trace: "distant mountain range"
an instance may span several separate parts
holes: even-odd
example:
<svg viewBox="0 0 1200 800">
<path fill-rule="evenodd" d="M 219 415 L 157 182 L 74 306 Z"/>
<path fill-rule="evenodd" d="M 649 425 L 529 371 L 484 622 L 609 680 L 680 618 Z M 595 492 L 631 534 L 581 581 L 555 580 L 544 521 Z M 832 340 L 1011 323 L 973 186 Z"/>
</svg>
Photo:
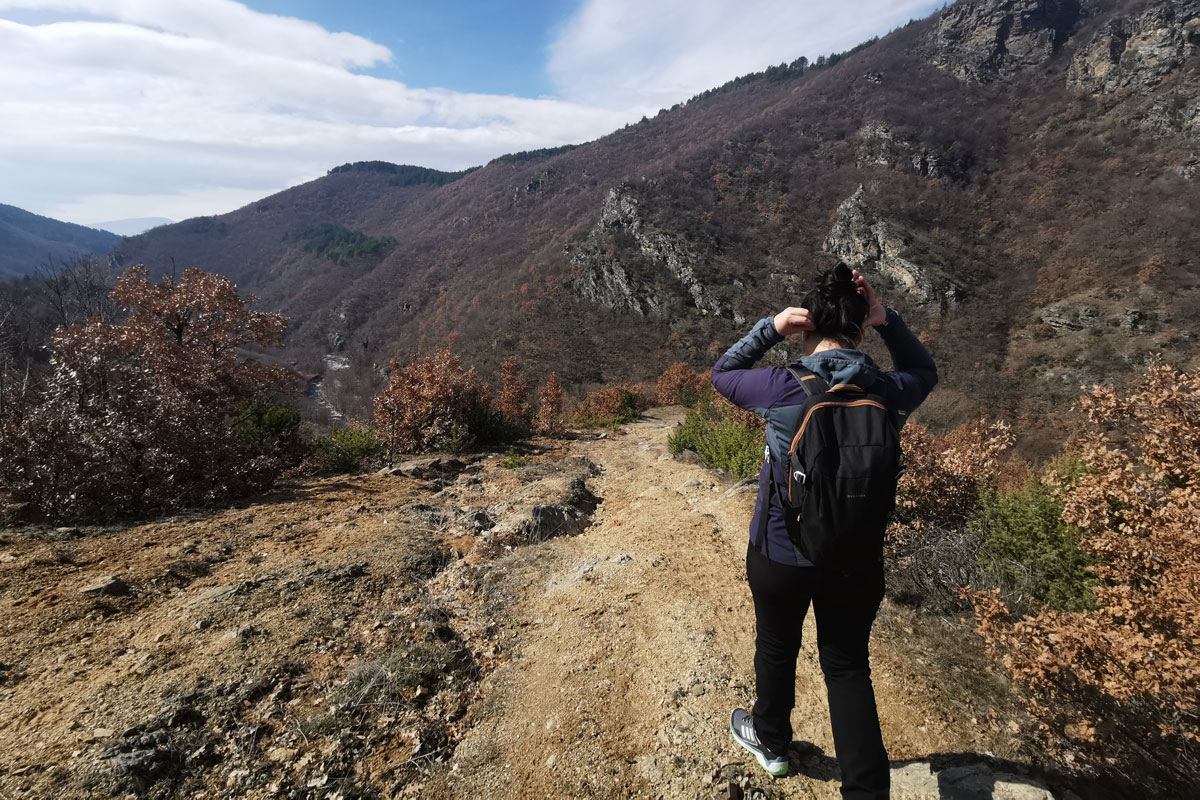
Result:
<svg viewBox="0 0 1200 800">
<path fill-rule="evenodd" d="M 445 173 L 379 162 L 354 163 L 225 215 L 187 220 L 122 240 L 114 252 L 124 264 L 145 263 L 158 275 L 191 265 L 221 272 L 292 318 L 290 355 L 316 370 L 330 352 L 352 367 L 338 374 L 375 376 L 388 359 L 451 344 L 486 373 L 512 353 L 539 378 L 554 369 L 575 385 L 651 377 L 673 360 L 707 366 L 755 321 L 798 301 L 810 276 L 840 258 L 865 270 L 935 351 L 943 379 L 922 417 L 942 427 L 986 414 L 1016 418 L 1044 449 L 1065 437 L 1062 414 L 1085 382 L 1121 380 L 1161 353 L 1179 367 L 1200 367 L 1200 225 L 1200 1 L 964 0 L 845 55 L 781 65 L 737 80 L 586 145 L 507 156 L 467 173 Z M 774 363 L 798 354 L 791 344 L 773 350 Z"/>
<path fill-rule="evenodd" d="M 62 262 L 85 255 L 107 255 L 120 237 L 114 233 L 56 220 L 28 212 L 13 206 L 0 204 L 0 278 L 18 277 L 34 273 L 41 265 Z"/>
<path fill-rule="evenodd" d="M 130 236 L 137 235 L 153 228 L 174 223 L 172 219 L 161 217 L 145 217 L 141 218 L 132 218 L 96 223 L 91 227 L 111 232 L 120 236 Z"/>
</svg>

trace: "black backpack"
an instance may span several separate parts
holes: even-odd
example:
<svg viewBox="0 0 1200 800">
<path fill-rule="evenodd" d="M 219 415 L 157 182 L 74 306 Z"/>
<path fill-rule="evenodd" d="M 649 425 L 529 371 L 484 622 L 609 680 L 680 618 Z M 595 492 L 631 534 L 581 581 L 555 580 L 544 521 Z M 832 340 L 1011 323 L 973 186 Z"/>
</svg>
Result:
<svg viewBox="0 0 1200 800">
<path fill-rule="evenodd" d="M 788 534 L 794 544 L 814 565 L 848 571 L 880 561 L 885 531 L 895 504 L 897 484 L 903 471 L 897 415 L 888 409 L 882 397 L 850 384 L 840 384 L 830 387 L 824 379 L 804 367 L 787 367 L 808 395 L 788 452 L 788 481 L 779 488 Z"/>
</svg>

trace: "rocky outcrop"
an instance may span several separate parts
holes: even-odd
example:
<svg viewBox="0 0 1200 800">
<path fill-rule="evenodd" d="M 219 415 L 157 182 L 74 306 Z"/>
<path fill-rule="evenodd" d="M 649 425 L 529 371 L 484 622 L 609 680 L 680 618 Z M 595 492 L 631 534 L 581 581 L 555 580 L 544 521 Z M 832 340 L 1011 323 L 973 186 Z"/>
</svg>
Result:
<svg viewBox="0 0 1200 800">
<path fill-rule="evenodd" d="M 1163 2 L 1137 15 L 1117 18 L 1111 21 L 1094 36 L 1088 44 L 1079 48 L 1072 61 L 1068 75 L 1068 83 L 1082 90 L 1095 93 L 1114 91 L 1121 88 L 1145 89 L 1153 87 L 1195 55 L 1200 47 L 1200 0 L 1189 2 Z"/>
<path fill-rule="evenodd" d="M 869 121 L 857 133 L 860 143 L 856 153 L 856 164 L 861 167 L 900 168 L 928 179 L 959 180 L 963 177 L 968 161 L 962 154 L 951 153 L 942 148 L 926 145 L 914 138 L 895 131 L 889 124 L 877 121 Z"/>
<path fill-rule="evenodd" d="M 1041 321 L 1059 334 L 1091 328 L 1100 323 L 1101 317 L 1099 310 L 1091 305 L 1064 301 L 1049 305 L 1041 309 L 1038 316 Z"/>
<path fill-rule="evenodd" d="M 670 302 L 669 293 L 663 290 L 661 278 L 668 278 L 682 288 L 694 307 L 704 314 L 728 315 L 726 309 L 701 282 L 696 270 L 704 258 L 697 248 L 682 236 L 656 230 L 643 221 L 639 199 L 629 186 L 610 189 L 601 207 L 601 217 L 584 241 L 567 249 L 576 272 L 573 288 L 579 296 L 603 308 L 645 315 L 664 314 Z M 639 260 L 644 259 L 645 264 L 634 264 L 623 251 L 631 248 Z M 734 319 L 740 323 L 745 321 L 735 314 Z"/>
<path fill-rule="evenodd" d="M 944 10 L 932 32 L 930 62 L 964 80 L 982 82 L 1009 78 L 1026 69 L 1041 65 L 1052 57 L 1067 39 L 1082 14 L 1080 4 L 1074 0 L 963 0 Z"/>
<path fill-rule="evenodd" d="M 912 302 L 945 310 L 956 302 L 961 293 L 961 288 L 947 278 L 934 275 L 908 258 L 911 238 L 897 226 L 881 219 L 867 206 L 864 195 L 864 189 L 861 185 L 856 192 L 839 206 L 836 221 L 824 243 L 825 250 L 850 265 L 868 272 L 880 273 L 906 293 Z"/>
<path fill-rule="evenodd" d="M 1129 308 L 1114 308 L 1109 304 L 1089 298 L 1084 298 L 1077 300 L 1063 300 L 1045 306 L 1037 311 L 1037 319 L 1050 328 L 1053 333 L 1060 336 L 1097 327 L 1118 328 L 1127 332 L 1141 334 L 1153 332 L 1161 328 L 1162 318 L 1158 312 Z M 1142 297 L 1143 302 L 1154 302 L 1153 298 Z"/>
</svg>

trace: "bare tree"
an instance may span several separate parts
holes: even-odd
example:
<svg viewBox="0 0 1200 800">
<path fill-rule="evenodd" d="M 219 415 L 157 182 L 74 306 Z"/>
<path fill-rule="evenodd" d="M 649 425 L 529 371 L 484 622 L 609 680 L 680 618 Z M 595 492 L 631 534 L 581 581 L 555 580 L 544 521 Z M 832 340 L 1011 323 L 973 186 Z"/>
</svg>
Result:
<svg viewBox="0 0 1200 800">
<path fill-rule="evenodd" d="M 42 282 L 44 297 L 54 313 L 57 324 L 64 327 L 94 319 L 107 323 L 115 322 L 121 311 L 120 305 L 110 296 L 118 275 L 115 265 L 110 259 L 87 256 L 56 265 L 51 259 L 39 267 L 38 274 Z"/>
</svg>

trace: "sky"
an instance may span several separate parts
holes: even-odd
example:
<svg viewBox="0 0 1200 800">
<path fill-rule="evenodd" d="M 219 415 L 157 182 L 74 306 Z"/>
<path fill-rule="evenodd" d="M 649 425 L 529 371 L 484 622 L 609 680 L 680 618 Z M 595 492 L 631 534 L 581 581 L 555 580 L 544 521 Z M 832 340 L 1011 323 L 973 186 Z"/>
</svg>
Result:
<svg viewBox="0 0 1200 800">
<path fill-rule="evenodd" d="M 943 3 L 920 0 L 394 0 L 0 0 L 0 202 L 78 224 L 137 217 L 183 218 L 228 212 L 272 193 L 324 175 L 333 166 L 355 160 L 382 160 L 452 170 L 478 165 L 504 153 L 589 141 L 743 74 L 777 63 L 839 51 L 932 12 Z"/>
</svg>

